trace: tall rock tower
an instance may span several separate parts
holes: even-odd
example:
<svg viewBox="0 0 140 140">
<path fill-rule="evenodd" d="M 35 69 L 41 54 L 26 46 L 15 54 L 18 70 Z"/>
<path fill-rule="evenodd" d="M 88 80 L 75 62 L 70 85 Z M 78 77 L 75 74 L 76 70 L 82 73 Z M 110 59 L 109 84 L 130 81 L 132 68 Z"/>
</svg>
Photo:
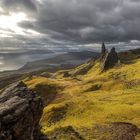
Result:
<svg viewBox="0 0 140 140">
<path fill-rule="evenodd" d="M 103 70 L 101 71 L 109 70 L 107 69 L 114 67 L 117 63 L 118 65 L 119 59 L 118 54 L 117 53 L 114 47 L 113 47 L 109 53 L 107 54 L 105 58 L 101 69 Z"/>
<path fill-rule="evenodd" d="M 102 43 L 101 52 L 101 60 L 103 60 L 108 52 L 105 46 L 105 43 Z"/>
</svg>

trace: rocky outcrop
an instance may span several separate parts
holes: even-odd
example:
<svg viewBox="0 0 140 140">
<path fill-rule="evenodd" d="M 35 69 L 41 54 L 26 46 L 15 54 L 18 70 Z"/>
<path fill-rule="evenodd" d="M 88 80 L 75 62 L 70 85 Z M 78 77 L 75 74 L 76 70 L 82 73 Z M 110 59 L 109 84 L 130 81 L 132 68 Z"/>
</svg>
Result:
<svg viewBox="0 0 140 140">
<path fill-rule="evenodd" d="M 102 43 L 101 52 L 101 60 L 103 60 L 108 52 L 108 51 L 105 46 L 105 43 Z"/>
<path fill-rule="evenodd" d="M 39 122 L 42 114 L 43 108 L 43 104 L 41 98 L 37 96 L 37 95 L 27 88 L 27 86 L 22 82 L 18 82 L 20 83 L 13 84 L 11 85 L 0 94 L 0 140 L 41 140 L 46 138 L 43 138 L 41 133 L 40 130 Z"/>
<path fill-rule="evenodd" d="M 110 52 L 106 55 L 103 61 L 103 64 L 101 69 L 102 71 L 109 70 L 107 69 L 114 67 L 117 63 L 118 65 L 119 59 L 118 54 L 117 53 L 115 49 L 116 48 L 112 48 Z"/>
</svg>

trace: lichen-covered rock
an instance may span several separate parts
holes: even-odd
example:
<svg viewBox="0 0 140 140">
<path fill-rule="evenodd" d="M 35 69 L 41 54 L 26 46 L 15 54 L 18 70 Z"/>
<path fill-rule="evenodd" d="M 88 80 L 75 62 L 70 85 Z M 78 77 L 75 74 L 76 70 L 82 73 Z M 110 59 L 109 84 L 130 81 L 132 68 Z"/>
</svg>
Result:
<svg viewBox="0 0 140 140">
<path fill-rule="evenodd" d="M 107 54 L 105 58 L 101 69 L 103 70 L 101 71 L 109 70 L 107 69 L 114 67 L 117 63 L 118 65 L 119 59 L 118 54 L 117 53 L 115 49 L 116 48 L 112 48 L 110 52 Z"/>
<path fill-rule="evenodd" d="M 37 96 L 37 95 L 27 88 L 27 86 L 22 82 L 18 82 L 20 83 L 13 84 L 6 88 L 0 95 L 0 140 L 41 140 L 42 135 L 40 131 L 39 121 L 41 117 L 43 109 L 43 104 L 41 98 Z"/>
</svg>

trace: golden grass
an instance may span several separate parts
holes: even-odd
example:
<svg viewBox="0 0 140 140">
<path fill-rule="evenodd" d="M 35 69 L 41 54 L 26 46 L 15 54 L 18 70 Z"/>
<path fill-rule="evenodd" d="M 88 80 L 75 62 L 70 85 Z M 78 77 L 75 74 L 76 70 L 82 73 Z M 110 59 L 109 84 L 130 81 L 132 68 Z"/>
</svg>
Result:
<svg viewBox="0 0 140 140">
<path fill-rule="evenodd" d="M 49 79 L 42 77 L 35 77 L 31 79 L 26 79 L 25 81 L 30 88 L 34 88 L 38 84 L 42 84 L 46 83 L 55 85 L 60 88 L 60 92 L 61 96 L 57 98 L 49 105 L 44 108 L 43 116 L 40 123 L 42 126 L 42 132 L 46 133 L 55 129 L 56 128 L 68 126 L 70 125 L 77 129 L 85 128 L 92 128 L 94 124 L 102 124 L 114 122 L 128 122 L 136 125 L 140 128 L 140 59 L 137 60 L 130 64 L 122 65 L 118 67 L 109 70 L 103 73 L 100 72 L 100 64 L 97 60 L 93 66 L 86 74 L 68 78 L 64 78 L 58 75 L 56 79 Z M 57 108 L 68 105 L 67 111 L 65 117 L 50 126 L 47 126 L 47 120 L 49 113 L 54 107 Z M 77 72 L 77 69 L 74 69 L 71 73 Z M 78 67 L 78 70 L 84 66 L 84 65 Z M 137 139 L 139 139 L 139 135 Z"/>
</svg>

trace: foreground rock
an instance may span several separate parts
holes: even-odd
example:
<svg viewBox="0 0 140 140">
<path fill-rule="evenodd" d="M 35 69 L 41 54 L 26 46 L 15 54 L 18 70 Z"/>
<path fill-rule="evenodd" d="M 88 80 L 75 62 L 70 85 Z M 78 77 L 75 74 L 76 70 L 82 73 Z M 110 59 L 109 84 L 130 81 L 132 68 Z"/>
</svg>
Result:
<svg viewBox="0 0 140 140">
<path fill-rule="evenodd" d="M 10 86 L 6 89 L 0 94 L 0 140 L 42 140 L 43 138 L 41 133 L 40 132 L 39 120 L 40 120 L 42 114 L 43 106 L 41 98 L 39 97 L 26 87 L 26 85 L 22 82 L 18 83 L 17 83 Z"/>
</svg>

